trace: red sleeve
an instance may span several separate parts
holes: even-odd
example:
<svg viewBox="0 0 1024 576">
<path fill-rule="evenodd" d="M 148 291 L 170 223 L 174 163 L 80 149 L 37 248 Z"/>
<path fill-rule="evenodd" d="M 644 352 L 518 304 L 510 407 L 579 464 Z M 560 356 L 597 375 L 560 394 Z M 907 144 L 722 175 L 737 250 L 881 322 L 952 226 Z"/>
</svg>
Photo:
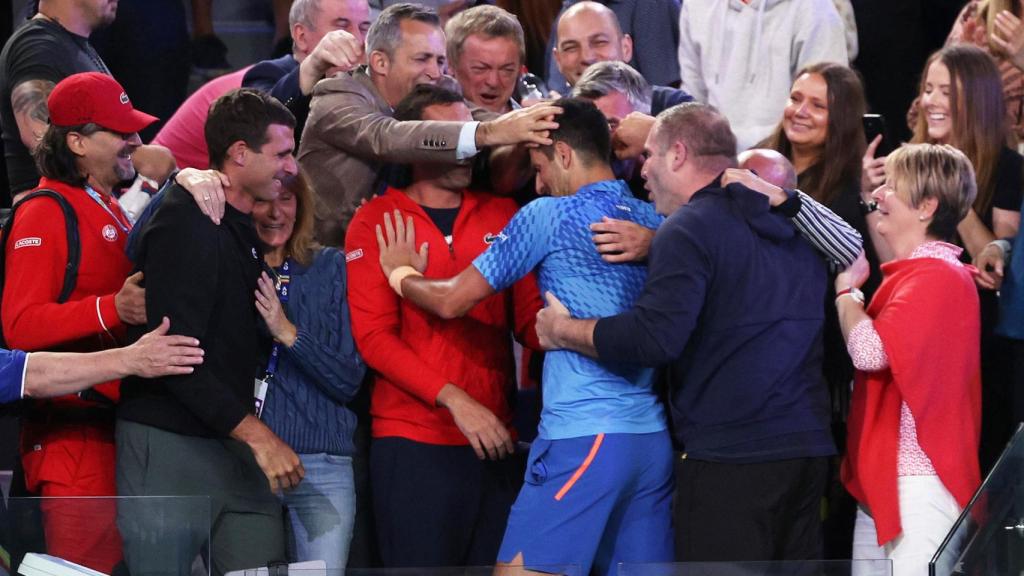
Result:
<svg viewBox="0 0 1024 576">
<path fill-rule="evenodd" d="M 543 306 L 536 279 L 535 274 L 532 272 L 511 286 L 510 291 L 513 299 L 514 325 L 516 340 L 525 347 L 538 351 L 542 351 L 535 328 L 537 314 Z"/>
<path fill-rule="evenodd" d="M 56 201 L 41 197 L 18 209 L 6 249 L 5 278 L 1 312 L 4 335 L 10 347 L 27 350 L 45 350 L 86 337 L 105 333 L 109 334 L 122 326 L 114 305 L 114 294 L 98 296 L 92 295 L 70 300 L 62 304 L 57 303 L 64 279 L 64 271 L 67 261 L 67 240 L 63 213 Z"/>
<path fill-rule="evenodd" d="M 909 404 L 916 420 L 929 421 L 933 410 L 940 410 L 951 405 L 969 408 L 971 391 L 968 385 L 975 377 L 979 368 L 979 317 L 977 292 L 972 282 L 955 269 L 943 269 L 944 263 L 928 263 L 913 270 L 907 270 L 889 300 L 872 321 L 883 343 L 893 376 L 902 396 Z"/>
<path fill-rule="evenodd" d="M 345 242 L 349 286 L 348 301 L 351 314 L 353 334 L 358 348 L 366 363 L 393 384 L 414 395 L 430 406 L 434 406 L 437 395 L 448 379 L 426 364 L 401 336 L 401 300 L 390 287 L 379 265 L 379 252 L 372 221 L 383 214 L 365 205 L 356 214 L 349 226 Z"/>
</svg>

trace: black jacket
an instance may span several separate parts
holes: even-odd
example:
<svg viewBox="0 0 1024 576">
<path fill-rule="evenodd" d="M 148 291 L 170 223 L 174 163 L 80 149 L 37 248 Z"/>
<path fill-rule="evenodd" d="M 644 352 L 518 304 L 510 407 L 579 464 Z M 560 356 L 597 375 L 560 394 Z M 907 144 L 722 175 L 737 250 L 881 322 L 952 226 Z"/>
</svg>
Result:
<svg viewBox="0 0 1024 576">
<path fill-rule="evenodd" d="M 205 352 L 204 362 L 192 374 L 149 380 L 130 378 L 123 382 L 118 417 L 185 435 L 212 437 L 226 437 L 253 408 L 253 387 L 261 352 L 269 349 L 270 343 L 261 330 L 254 302 L 257 279 L 262 269 L 262 252 L 250 217 L 227 205 L 221 225 L 217 226 L 202 214 L 188 193 L 176 185 L 169 189 L 161 205 L 143 230 L 136 265 L 144 274 L 148 328 L 136 327 L 129 334 L 135 339 L 159 324 L 163 315 L 171 318 L 170 333 L 196 336 Z"/>
</svg>

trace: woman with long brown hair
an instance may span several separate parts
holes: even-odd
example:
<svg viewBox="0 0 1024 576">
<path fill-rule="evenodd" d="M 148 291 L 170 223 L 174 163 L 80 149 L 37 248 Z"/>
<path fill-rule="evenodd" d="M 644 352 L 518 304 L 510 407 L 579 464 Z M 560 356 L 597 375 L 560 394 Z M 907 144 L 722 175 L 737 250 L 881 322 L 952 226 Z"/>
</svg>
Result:
<svg viewBox="0 0 1024 576">
<path fill-rule="evenodd" d="M 945 47 L 931 56 L 926 64 L 922 77 L 917 117 L 912 142 L 944 143 L 952 145 L 966 154 L 973 164 L 977 176 L 978 194 L 971 212 L 958 227 L 958 233 L 965 248 L 972 256 L 976 256 L 993 237 L 1013 237 L 1019 227 L 1021 198 L 1023 158 L 1008 147 L 1010 136 L 1005 113 L 1005 104 L 999 72 L 992 58 L 979 48 L 967 45 Z"/>
<path fill-rule="evenodd" d="M 1005 108 L 1003 87 L 997 66 L 990 56 L 979 48 L 968 45 L 954 45 L 942 49 L 930 57 L 923 71 L 913 143 L 950 144 L 963 152 L 972 163 L 976 174 L 977 196 L 966 216 L 957 226 L 958 242 L 975 259 L 988 243 L 997 238 L 1008 238 L 1016 235 L 1020 224 L 1020 209 L 1024 184 L 1024 158 L 1008 146 L 1011 139 Z M 982 470 L 994 462 L 1012 432 L 1013 424 L 1009 411 L 1011 350 L 1008 341 L 993 335 L 998 313 L 998 300 L 994 293 L 984 290 L 981 294 L 983 393 L 983 425 L 981 447 Z"/>
<path fill-rule="evenodd" d="M 984 50 L 994 58 L 999 70 L 1007 115 L 1011 133 L 1016 141 L 1020 141 L 1024 136 L 1024 74 L 1021 70 L 1019 61 L 1015 63 L 1019 55 L 1008 51 L 1011 46 L 1012 37 L 1017 31 L 1015 26 L 1024 15 L 1024 8 L 1019 0 L 971 0 L 964 6 L 956 20 L 946 40 L 945 46 L 962 45 L 974 45 Z M 916 112 L 916 104 L 911 112 Z"/>
<path fill-rule="evenodd" d="M 862 161 L 866 145 L 861 119 L 866 107 L 862 84 L 856 73 L 843 64 L 824 62 L 805 67 L 796 77 L 781 121 L 773 133 L 761 146 L 777 150 L 791 161 L 798 175 L 798 186 L 802 191 L 831 209 L 861 234 L 871 273 L 864 289 L 870 296 L 880 281 L 879 256 L 872 241 L 872 219 L 876 217 L 868 212 L 867 207 L 871 205 L 870 190 L 861 191 Z M 834 307 L 826 306 L 823 371 L 833 398 L 833 417 L 838 435 L 842 434 L 853 369 L 841 336 Z"/>
</svg>

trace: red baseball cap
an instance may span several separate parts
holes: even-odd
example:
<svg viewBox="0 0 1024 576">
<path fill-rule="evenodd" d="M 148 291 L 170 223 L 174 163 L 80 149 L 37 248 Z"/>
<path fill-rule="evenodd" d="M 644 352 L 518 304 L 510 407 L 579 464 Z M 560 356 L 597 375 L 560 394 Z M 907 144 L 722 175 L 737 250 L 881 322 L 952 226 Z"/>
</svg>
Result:
<svg viewBox="0 0 1024 576">
<path fill-rule="evenodd" d="M 52 91 L 47 100 L 51 124 L 62 127 L 78 126 L 90 123 L 94 123 L 106 129 L 127 134 L 136 133 L 159 119 L 134 109 L 123 87 L 111 76 L 96 72 L 72 74 L 59 82 Z"/>
</svg>

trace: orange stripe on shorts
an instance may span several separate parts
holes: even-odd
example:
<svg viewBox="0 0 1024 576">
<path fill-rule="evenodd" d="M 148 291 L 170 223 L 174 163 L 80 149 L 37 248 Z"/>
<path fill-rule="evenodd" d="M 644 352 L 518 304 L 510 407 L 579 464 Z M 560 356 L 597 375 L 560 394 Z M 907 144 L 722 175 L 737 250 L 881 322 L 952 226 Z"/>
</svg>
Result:
<svg viewBox="0 0 1024 576">
<path fill-rule="evenodd" d="M 596 437 L 594 442 L 587 456 L 578 469 L 574 472 L 572 476 L 560 490 L 556 494 L 554 498 L 556 501 L 560 501 L 586 471 L 594 459 L 603 441 L 604 433 L 600 433 Z"/>
</svg>

